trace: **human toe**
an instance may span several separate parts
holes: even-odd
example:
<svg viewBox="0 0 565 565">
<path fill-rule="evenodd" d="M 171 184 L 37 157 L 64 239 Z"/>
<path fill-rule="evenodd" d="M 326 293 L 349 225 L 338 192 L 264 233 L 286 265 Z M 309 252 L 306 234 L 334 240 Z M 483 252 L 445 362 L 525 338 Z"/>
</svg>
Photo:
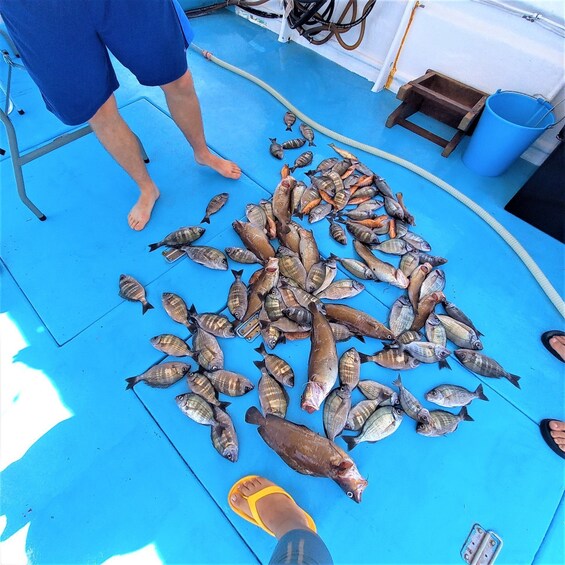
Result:
<svg viewBox="0 0 565 565">
<path fill-rule="evenodd" d="M 565 422 L 556 420 L 552 420 L 549 422 L 549 426 L 550 430 L 555 431 L 565 431 Z"/>
</svg>

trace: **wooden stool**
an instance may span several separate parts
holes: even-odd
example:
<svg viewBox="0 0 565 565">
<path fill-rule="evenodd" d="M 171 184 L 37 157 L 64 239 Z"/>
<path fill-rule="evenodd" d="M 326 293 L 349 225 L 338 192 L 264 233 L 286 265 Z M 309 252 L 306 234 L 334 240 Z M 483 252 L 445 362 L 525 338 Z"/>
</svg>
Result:
<svg viewBox="0 0 565 565">
<path fill-rule="evenodd" d="M 426 74 L 402 86 L 397 93 L 397 98 L 403 101 L 400 105 L 388 118 L 386 124 L 388 128 L 398 124 L 415 133 L 443 147 L 442 156 L 448 157 L 457 146 L 465 134 L 471 134 L 483 109 L 488 94 L 432 70 L 428 70 Z M 406 118 L 417 112 L 420 112 L 458 130 L 450 140 L 444 139 L 420 126 L 408 121 Z"/>
</svg>

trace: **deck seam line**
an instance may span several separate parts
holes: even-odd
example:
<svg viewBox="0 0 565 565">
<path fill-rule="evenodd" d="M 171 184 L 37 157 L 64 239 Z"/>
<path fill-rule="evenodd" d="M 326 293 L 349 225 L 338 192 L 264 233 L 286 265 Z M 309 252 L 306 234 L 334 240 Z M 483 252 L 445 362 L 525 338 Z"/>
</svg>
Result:
<svg viewBox="0 0 565 565">
<path fill-rule="evenodd" d="M 559 509 L 565 498 L 565 492 L 564 492 L 556 508 L 550 521 L 546 531 L 536 552 L 532 560 L 532 565 L 535 565 L 536 561 L 544 543 L 547 538 L 552 525 L 559 511 Z"/>
</svg>

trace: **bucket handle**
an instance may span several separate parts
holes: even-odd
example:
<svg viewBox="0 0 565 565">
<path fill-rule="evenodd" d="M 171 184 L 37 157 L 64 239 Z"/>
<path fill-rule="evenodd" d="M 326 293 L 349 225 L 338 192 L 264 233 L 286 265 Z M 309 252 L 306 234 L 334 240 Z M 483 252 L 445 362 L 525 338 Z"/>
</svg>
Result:
<svg viewBox="0 0 565 565">
<path fill-rule="evenodd" d="M 519 91 L 511 90 L 506 90 L 498 89 L 496 92 L 497 94 L 502 92 L 509 93 L 514 93 L 532 97 L 542 101 L 551 105 L 551 103 L 541 94 L 529 95 Z M 549 108 L 537 121 L 534 125 L 528 125 L 527 127 L 535 127 L 544 120 L 546 116 L 550 113 L 559 105 L 565 102 L 565 98 L 564 98 Z M 546 130 L 551 129 L 565 119 L 565 116 L 553 124 L 549 125 L 545 128 Z M 531 119 L 533 119 L 537 116 L 533 115 Z"/>
<path fill-rule="evenodd" d="M 536 123 L 533 127 L 536 127 L 539 123 L 543 121 L 547 115 L 553 111 L 556 107 L 564 102 L 565 102 L 565 98 L 563 98 L 563 99 L 556 103 L 549 109 L 546 112 Z M 558 124 L 565 119 L 565 114 L 564 116 L 553 124 L 549 125 L 546 129 L 550 129 L 554 127 Z M 540 98 L 544 98 L 542 97 L 540 96 Z M 545 100 L 548 102 L 550 101 Z"/>
</svg>

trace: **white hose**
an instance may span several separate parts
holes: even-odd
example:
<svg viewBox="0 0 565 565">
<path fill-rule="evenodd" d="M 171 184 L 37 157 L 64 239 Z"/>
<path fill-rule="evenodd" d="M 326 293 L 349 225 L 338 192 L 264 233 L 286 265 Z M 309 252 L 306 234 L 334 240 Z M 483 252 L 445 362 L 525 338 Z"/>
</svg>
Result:
<svg viewBox="0 0 565 565">
<path fill-rule="evenodd" d="M 511 233 L 486 211 L 476 203 L 449 184 L 426 170 L 406 160 L 372 146 L 357 141 L 335 132 L 316 122 L 303 113 L 267 83 L 243 70 L 217 58 L 209 52 L 191 44 L 191 48 L 218 65 L 249 80 L 264 89 L 301 120 L 323 134 L 337 141 L 397 164 L 415 173 L 434 184 L 454 197 L 476 214 L 495 230 L 498 234 L 513 250 L 528 269 L 559 313 L 565 318 L 565 303 L 551 283 L 533 259 Z"/>
</svg>

